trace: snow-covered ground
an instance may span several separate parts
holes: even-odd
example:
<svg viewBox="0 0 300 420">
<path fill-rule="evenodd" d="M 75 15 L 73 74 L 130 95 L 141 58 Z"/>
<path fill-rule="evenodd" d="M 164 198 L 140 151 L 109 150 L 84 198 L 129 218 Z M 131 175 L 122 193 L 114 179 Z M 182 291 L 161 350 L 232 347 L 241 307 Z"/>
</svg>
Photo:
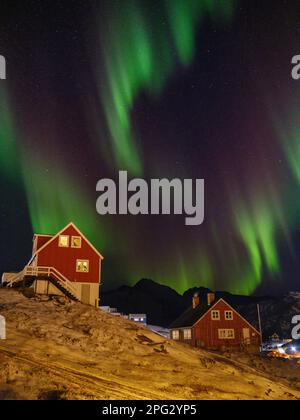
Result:
<svg viewBox="0 0 300 420">
<path fill-rule="evenodd" d="M 0 399 L 129 399 L 300 399 L 300 365 L 292 364 L 278 360 L 268 360 L 255 356 L 240 354 L 221 355 L 191 348 L 186 345 L 172 342 L 142 326 L 133 322 L 104 313 L 94 308 L 77 303 L 65 301 L 61 298 L 52 300 L 46 297 L 28 299 L 17 291 L 0 289 L 0 314 L 6 317 L 7 331 L 7 340 L 0 340 Z"/>
<path fill-rule="evenodd" d="M 170 330 L 166 328 L 158 326 L 152 325 L 146 325 L 147 328 L 156 333 L 168 339 L 170 338 Z"/>
</svg>

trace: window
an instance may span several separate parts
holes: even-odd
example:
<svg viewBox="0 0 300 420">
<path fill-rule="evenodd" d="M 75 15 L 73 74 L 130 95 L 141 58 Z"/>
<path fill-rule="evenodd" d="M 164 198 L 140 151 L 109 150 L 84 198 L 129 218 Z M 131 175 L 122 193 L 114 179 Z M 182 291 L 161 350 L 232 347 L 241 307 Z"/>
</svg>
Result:
<svg viewBox="0 0 300 420">
<path fill-rule="evenodd" d="M 223 330 L 219 329 L 218 332 L 218 338 L 220 339 L 224 339 L 226 336 L 226 330 Z"/>
<path fill-rule="evenodd" d="M 215 310 L 211 312 L 211 319 L 214 320 L 220 320 L 220 312 L 221 311 Z"/>
<path fill-rule="evenodd" d="M 233 320 L 233 312 L 231 311 L 225 311 L 225 319 L 228 320 Z"/>
<path fill-rule="evenodd" d="M 221 339 L 233 339 L 235 338 L 235 334 L 234 329 L 219 329 L 218 332 L 218 338 Z"/>
<path fill-rule="evenodd" d="M 183 330 L 184 336 L 184 340 L 191 340 L 192 338 L 192 334 L 191 329 L 185 329 Z"/>
<path fill-rule="evenodd" d="M 69 236 L 65 235 L 60 235 L 59 238 L 59 247 L 69 247 Z"/>
<path fill-rule="evenodd" d="M 87 260 L 77 260 L 76 265 L 76 272 L 88 273 L 89 271 L 89 261 Z"/>
<path fill-rule="evenodd" d="M 227 338 L 229 339 L 233 339 L 235 338 L 235 334 L 233 329 L 229 329 L 228 331 L 227 329 Z"/>
<path fill-rule="evenodd" d="M 71 247 L 74 248 L 81 248 L 81 237 L 79 236 L 72 236 L 71 241 Z"/>
<path fill-rule="evenodd" d="M 172 339 L 175 340 L 179 340 L 179 330 L 176 330 L 172 331 Z"/>
</svg>

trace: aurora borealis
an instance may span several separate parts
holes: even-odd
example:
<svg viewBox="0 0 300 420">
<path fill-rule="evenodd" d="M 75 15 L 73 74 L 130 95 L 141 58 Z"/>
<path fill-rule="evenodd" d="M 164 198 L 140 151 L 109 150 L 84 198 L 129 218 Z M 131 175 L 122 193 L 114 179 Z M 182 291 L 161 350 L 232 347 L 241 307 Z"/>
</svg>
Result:
<svg viewBox="0 0 300 420">
<path fill-rule="evenodd" d="M 182 292 L 196 285 L 243 294 L 281 290 L 299 289 L 298 283 L 300 242 L 299 228 L 300 200 L 300 120 L 299 109 L 300 83 L 291 78 L 291 57 L 299 52 L 300 8 L 295 2 L 246 0 L 111 0 L 82 2 L 78 0 L 69 3 L 28 1 L 27 9 L 10 5 L 2 6 L 0 37 L 0 51 L 7 59 L 7 80 L 0 80 L 0 164 L 2 197 L 1 208 L 1 231 L 8 241 L 1 240 L 1 271 L 21 268 L 30 257 L 32 232 L 55 233 L 72 219 L 105 256 L 103 279 L 106 290 L 122 284 L 133 284 L 145 276 Z M 205 223 L 197 227 L 184 227 L 181 216 L 99 216 L 96 212 L 96 183 L 101 178 L 117 178 L 119 170 L 127 170 L 131 175 L 146 178 L 204 178 L 206 183 Z"/>
<path fill-rule="evenodd" d="M 138 174 L 142 173 L 142 159 L 137 149 L 130 117 L 130 113 L 139 94 L 144 91 L 150 94 L 159 95 L 179 63 L 185 66 L 189 65 L 193 59 L 195 51 L 195 36 L 200 19 L 210 15 L 212 19 L 230 19 L 233 9 L 233 0 L 220 1 L 210 0 L 197 1 L 193 0 L 162 0 L 159 7 L 161 18 L 166 20 L 163 25 L 156 25 L 157 15 L 153 13 L 153 2 L 145 1 L 143 5 L 138 0 L 118 1 L 118 7 L 112 6 L 110 2 L 104 2 L 104 17 L 101 21 L 102 54 L 104 58 L 104 81 L 100 80 L 99 89 L 110 135 L 115 165 Z M 108 14 L 112 15 L 107 19 Z"/>
</svg>

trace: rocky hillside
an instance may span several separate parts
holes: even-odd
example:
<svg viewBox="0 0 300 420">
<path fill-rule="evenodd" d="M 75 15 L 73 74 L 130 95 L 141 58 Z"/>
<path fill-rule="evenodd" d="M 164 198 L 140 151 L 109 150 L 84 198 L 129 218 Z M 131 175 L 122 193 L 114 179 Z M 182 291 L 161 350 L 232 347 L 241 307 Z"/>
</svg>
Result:
<svg viewBox="0 0 300 420">
<path fill-rule="evenodd" d="M 268 360 L 245 354 L 220 354 L 194 349 L 182 344 L 171 342 L 135 323 L 103 313 L 94 308 L 59 298 L 38 297 L 26 298 L 22 293 L 12 290 L 0 289 L 0 314 L 6 317 L 7 325 L 7 340 L 0 341 L 0 399 L 300 399 L 300 365 Z"/>
</svg>

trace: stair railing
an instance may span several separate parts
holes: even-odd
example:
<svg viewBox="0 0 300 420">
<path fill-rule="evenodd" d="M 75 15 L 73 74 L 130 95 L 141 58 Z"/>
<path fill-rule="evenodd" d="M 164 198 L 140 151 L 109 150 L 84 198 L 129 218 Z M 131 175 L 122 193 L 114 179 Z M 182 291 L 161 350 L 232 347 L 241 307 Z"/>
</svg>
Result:
<svg viewBox="0 0 300 420">
<path fill-rule="evenodd" d="M 77 289 L 70 280 L 67 279 L 63 274 L 53 267 L 42 267 L 26 266 L 24 270 L 24 276 L 34 276 L 36 277 L 40 275 L 49 277 L 53 276 L 58 283 L 67 290 L 76 298 L 78 298 L 78 293 Z"/>
</svg>

